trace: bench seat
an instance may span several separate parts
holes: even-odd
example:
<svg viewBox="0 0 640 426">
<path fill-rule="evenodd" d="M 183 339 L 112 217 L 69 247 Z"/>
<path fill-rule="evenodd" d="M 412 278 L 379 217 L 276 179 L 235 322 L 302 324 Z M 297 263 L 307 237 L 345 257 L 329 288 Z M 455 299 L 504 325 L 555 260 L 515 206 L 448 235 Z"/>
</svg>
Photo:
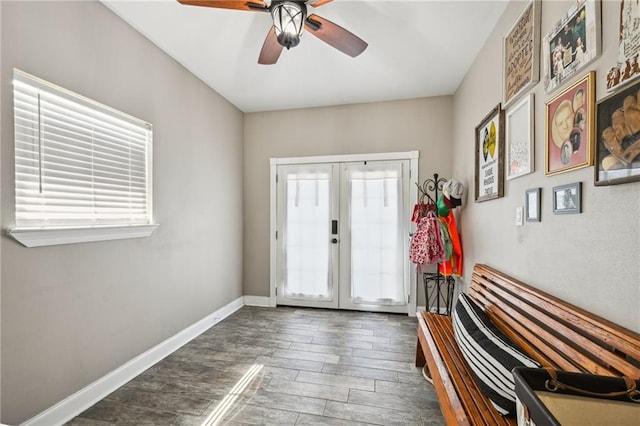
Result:
<svg viewBox="0 0 640 426">
<path fill-rule="evenodd" d="M 419 367 L 423 367 L 426 363 L 438 395 L 439 401 L 447 424 L 469 425 L 516 425 L 515 419 L 501 416 L 493 407 L 490 401 L 479 387 L 454 338 L 451 316 L 447 316 L 424 312 L 420 312 L 418 317 L 420 330 L 419 337 L 425 341 L 424 346 L 432 352 L 424 360 L 417 363 Z"/>
</svg>

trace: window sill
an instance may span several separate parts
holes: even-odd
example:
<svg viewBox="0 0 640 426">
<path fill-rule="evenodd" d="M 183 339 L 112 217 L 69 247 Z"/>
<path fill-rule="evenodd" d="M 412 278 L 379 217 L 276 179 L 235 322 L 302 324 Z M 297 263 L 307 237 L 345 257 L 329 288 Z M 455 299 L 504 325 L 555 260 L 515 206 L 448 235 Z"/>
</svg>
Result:
<svg viewBox="0 0 640 426">
<path fill-rule="evenodd" d="M 150 225 L 116 226 L 77 228 L 43 229 L 8 229 L 7 234 L 26 247 L 35 247 L 76 243 L 147 237 L 160 225 L 152 224 Z"/>
</svg>

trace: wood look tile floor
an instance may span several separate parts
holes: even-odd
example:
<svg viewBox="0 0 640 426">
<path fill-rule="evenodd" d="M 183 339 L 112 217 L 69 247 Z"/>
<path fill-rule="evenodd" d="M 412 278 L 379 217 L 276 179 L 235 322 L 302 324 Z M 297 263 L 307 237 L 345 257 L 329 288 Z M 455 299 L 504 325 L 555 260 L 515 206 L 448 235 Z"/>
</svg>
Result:
<svg viewBox="0 0 640 426">
<path fill-rule="evenodd" d="M 416 342 L 416 319 L 403 315 L 283 307 L 273 308 L 244 307 L 239 310 L 85 411 L 66 424 L 71 426 L 142 425 L 200 426 L 257 424 L 270 425 L 444 425 L 434 390 L 414 365 Z"/>
</svg>

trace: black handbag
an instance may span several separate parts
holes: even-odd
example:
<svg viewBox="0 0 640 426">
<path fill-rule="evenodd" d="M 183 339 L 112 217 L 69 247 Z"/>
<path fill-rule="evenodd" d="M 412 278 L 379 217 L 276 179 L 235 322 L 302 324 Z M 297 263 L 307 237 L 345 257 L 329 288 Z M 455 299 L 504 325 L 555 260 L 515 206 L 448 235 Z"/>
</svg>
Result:
<svg viewBox="0 0 640 426">
<path fill-rule="evenodd" d="M 597 425 L 640 425 L 640 381 L 625 377 L 613 377 L 560 371 L 550 368 L 534 368 L 516 367 L 513 371 L 515 385 L 518 425 L 544 426 Z"/>
</svg>

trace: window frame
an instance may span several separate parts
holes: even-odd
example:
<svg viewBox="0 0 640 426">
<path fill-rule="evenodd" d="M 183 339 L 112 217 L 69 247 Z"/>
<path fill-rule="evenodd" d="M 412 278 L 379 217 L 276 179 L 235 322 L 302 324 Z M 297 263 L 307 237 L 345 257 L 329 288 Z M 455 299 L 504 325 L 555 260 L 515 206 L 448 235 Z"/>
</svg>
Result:
<svg viewBox="0 0 640 426">
<path fill-rule="evenodd" d="M 145 145 L 146 165 L 147 172 L 145 177 L 146 191 L 145 216 L 147 217 L 146 224 L 139 220 L 139 215 L 137 223 L 97 223 L 72 225 L 40 224 L 32 226 L 16 226 L 18 202 L 14 191 L 13 225 L 7 228 L 7 234 L 26 247 L 32 247 L 85 242 L 148 237 L 158 226 L 153 217 L 153 189 L 152 184 L 153 178 L 152 162 L 153 134 L 152 125 L 144 121 L 105 105 L 14 68 L 14 85 L 20 82 L 71 101 L 83 107 L 91 109 L 91 113 L 105 114 L 146 129 L 150 141 Z M 17 151 L 13 152 L 14 166 L 17 166 L 18 160 Z M 14 99 L 13 111 L 14 121 L 16 118 L 16 104 Z M 19 182 L 14 173 L 14 186 Z M 16 134 L 14 129 L 14 150 L 16 145 Z M 79 181 L 78 186 L 83 182 Z"/>
</svg>

